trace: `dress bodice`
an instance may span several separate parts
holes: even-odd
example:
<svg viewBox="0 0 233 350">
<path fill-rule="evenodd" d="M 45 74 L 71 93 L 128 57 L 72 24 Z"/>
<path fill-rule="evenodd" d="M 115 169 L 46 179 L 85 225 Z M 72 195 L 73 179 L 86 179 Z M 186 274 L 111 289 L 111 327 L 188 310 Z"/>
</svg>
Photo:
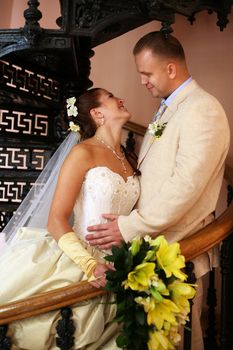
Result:
<svg viewBox="0 0 233 350">
<path fill-rule="evenodd" d="M 99 166 L 91 169 L 87 172 L 78 197 L 74 207 L 74 223 L 73 227 L 74 231 L 84 238 L 87 233 L 86 227 L 88 226 L 106 222 L 106 220 L 102 218 L 102 214 L 109 214 L 107 213 L 122 215 L 128 215 L 137 201 L 140 192 L 139 181 L 136 176 L 129 176 L 125 182 L 122 176 L 103 166 Z"/>
</svg>

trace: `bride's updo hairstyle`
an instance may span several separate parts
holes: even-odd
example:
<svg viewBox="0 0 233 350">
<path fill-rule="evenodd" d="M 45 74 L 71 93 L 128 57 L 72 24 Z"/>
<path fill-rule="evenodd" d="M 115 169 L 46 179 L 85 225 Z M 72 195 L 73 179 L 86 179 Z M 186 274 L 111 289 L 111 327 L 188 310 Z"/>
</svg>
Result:
<svg viewBox="0 0 233 350">
<path fill-rule="evenodd" d="M 101 94 L 104 90 L 100 88 L 93 88 L 89 90 L 88 90 L 79 97 L 77 98 L 76 105 L 78 110 L 78 114 L 77 117 L 73 118 L 72 117 L 72 121 L 80 126 L 80 132 L 82 140 L 84 140 L 88 138 L 93 137 L 97 129 L 97 126 L 92 117 L 90 113 L 91 109 L 99 107 L 102 104 L 99 102 L 100 96 Z"/>
<path fill-rule="evenodd" d="M 75 117 L 68 118 L 74 123 L 80 127 L 81 140 L 85 140 L 94 136 L 97 129 L 97 126 L 90 113 L 91 109 L 96 108 L 101 106 L 100 99 L 101 94 L 107 90 L 100 88 L 93 88 L 88 90 L 77 98 L 75 105 L 77 107 L 78 115 Z M 122 148 L 128 161 L 132 167 L 134 171 L 135 175 L 140 175 L 140 171 L 137 168 L 137 157 L 135 153 L 127 151 L 125 147 L 122 146 Z"/>
</svg>

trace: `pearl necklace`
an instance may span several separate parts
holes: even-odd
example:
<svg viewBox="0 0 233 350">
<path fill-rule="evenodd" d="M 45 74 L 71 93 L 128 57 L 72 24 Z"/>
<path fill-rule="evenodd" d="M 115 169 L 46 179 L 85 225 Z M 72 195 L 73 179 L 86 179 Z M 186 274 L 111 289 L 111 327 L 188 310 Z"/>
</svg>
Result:
<svg viewBox="0 0 233 350">
<path fill-rule="evenodd" d="M 125 154 L 123 153 L 122 153 L 123 155 L 121 156 L 117 153 L 113 147 L 108 144 L 101 138 L 96 135 L 95 134 L 95 138 L 100 142 L 107 148 L 112 151 L 112 152 L 116 158 L 120 161 L 123 169 L 123 173 L 126 174 L 127 172 L 127 170 L 124 162 L 125 158 Z"/>
</svg>

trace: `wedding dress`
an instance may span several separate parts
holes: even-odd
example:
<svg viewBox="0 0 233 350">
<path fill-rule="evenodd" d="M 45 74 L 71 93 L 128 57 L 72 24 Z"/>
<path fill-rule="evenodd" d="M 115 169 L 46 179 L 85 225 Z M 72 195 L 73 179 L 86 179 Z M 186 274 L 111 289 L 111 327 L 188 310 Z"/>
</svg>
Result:
<svg viewBox="0 0 233 350">
<path fill-rule="evenodd" d="M 0 259 L 0 279 L 1 283 L 0 294 L 0 304 L 2 304 L 61 287 L 83 280 L 88 279 L 78 266 L 60 250 L 56 242 L 48 232 L 44 229 L 25 227 L 18 230 L 15 238 Z M 97 260 L 102 261 L 106 253 L 90 246 L 85 242 L 86 228 L 90 225 L 106 222 L 100 214 L 109 213 L 128 215 L 137 201 L 140 191 L 138 178 L 134 176 L 129 176 L 126 181 L 118 174 L 103 166 L 99 166 L 88 171 L 73 210 L 74 220 L 73 228 L 83 241 L 86 248 Z M 117 349 L 114 338 L 117 331 L 117 324 L 111 322 L 114 317 L 115 305 L 109 302 L 114 296 L 104 296 L 99 298 L 80 303 L 72 307 L 73 319 L 76 328 L 74 349 L 91 350 L 104 349 L 109 350 Z M 13 349 L 35 350 L 58 349 L 55 342 L 57 322 L 61 315 L 58 310 L 24 320 L 15 322 L 9 325 L 9 334 L 14 345 Z"/>
</svg>

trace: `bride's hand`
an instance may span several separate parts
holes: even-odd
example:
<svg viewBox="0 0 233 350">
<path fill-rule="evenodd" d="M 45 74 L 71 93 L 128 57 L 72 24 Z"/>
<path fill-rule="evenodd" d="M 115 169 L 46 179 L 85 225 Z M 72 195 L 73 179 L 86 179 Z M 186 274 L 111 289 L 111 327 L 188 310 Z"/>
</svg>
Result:
<svg viewBox="0 0 233 350">
<path fill-rule="evenodd" d="M 94 270 L 93 275 L 96 279 L 89 282 L 92 286 L 97 287 L 95 288 L 105 287 L 106 283 L 106 277 L 105 273 L 107 270 L 114 269 L 112 265 L 108 264 L 97 263 L 96 267 Z"/>
</svg>

